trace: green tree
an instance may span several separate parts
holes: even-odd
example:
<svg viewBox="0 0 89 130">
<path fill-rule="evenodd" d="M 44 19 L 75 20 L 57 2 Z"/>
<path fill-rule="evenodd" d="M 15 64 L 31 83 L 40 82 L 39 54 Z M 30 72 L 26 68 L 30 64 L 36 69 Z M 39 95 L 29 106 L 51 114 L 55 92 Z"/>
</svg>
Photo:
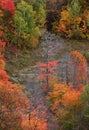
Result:
<svg viewBox="0 0 89 130">
<path fill-rule="evenodd" d="M 36 11 L 36 16 L 35 21 L 36 19 L 36 25 L 40 28 L 44 27 L 44 25 L 46 21 L 45 22 L 46 17 L 46 13 L 44 8 L 41 4 L 38 9 Z"/>
<path fill-rule="evenodd" d="M 38 38 L 39 38 L 41 34 L 40 33 L 39 27 L 37 26 L 36 25 L 35 16 L 36 12 L 33 10 L 33 6 L 28 4 L 27 2 L 23 1 L 21 3 L 17 4 L 17 9 L 14 16 L 14 26 L 16 31 L 15 33 L 16 37 L 18 37 L 17 41 L 18 43 L 17 42 L 18 46 L 22 47 L 20 46 L 26 46 L 31 47 L 33 46 L 35 47 L 38 43 Z M 35 46 L 31 44 L 34 44 L 34 41 L 33 43 L 32 39 L 36 42 L 35 38 L 37 39 L 37 43 L 36 44 L 35 42 Z"/>
<path fill-rule="evenodd" d="M 43 28 L 45 23 L 46 16 L 44 4 L 43 2 L 39 0 L 38 2 L 37 0 L 31 1 L 30 0 L 26 1 L 23 0 L 17 4 L 16 5 L 16 10 L 15 14 L 13 18 L 14 19 L 14 23 L 13 25 L 15 29 L 15 32 L 13 34 L 13 40 L 12 42 L 16 44 L 21 48 L 26 47 L 30 48 L 34 48 L 38 45 L 40 36 L 41 36 L 41 28 Z"/>
<path fill-rule="evenodd" d="M 81 11 L 81 7 L 79 1 L 80 0 L 72 0 L 71 4 L 69 6 L 70 13 L 69 11 L 70 15 L 70 18 L 74 20 L 77 16 L 80 16 Z"/>
<path fill-rule="evenodd" d="M 45 0 L 27 0 L 27 3 L 33 6 L 33 10 L 37 13 L 35 15 L 36 25 L 41 28 L 45 26 L 44 25 L 46 21 L 45 22 L 46 18 L 46 5 Z"/>
</svg>

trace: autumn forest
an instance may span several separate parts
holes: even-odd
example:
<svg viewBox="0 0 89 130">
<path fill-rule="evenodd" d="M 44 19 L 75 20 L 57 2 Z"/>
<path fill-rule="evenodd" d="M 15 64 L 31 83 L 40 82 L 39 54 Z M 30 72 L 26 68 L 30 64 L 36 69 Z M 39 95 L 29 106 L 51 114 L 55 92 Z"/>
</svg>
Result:
<svg viewBox="0 0 89 130">
<path fill-rule="evenodd" d="M 89 130 L 89 0 L 0 0 L 0 130 Z"/>
</svg>

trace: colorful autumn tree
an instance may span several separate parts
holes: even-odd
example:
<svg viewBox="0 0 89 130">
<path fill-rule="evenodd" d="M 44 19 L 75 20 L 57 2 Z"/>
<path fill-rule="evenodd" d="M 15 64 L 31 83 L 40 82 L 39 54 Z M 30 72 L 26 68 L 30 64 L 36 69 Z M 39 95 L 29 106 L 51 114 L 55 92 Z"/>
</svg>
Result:
<svg viewBox="0 0 89 130">
<path fill-rule="evenodd" d="M 25 130 L 48 130 L 47 121 L 46 115 L 46 111 L 45 110 L 41 112 L 41 115 L 39 112 L 39 108 L 41 111 L 42 105 L 40 105 L 31 112 L 27 115 L 25 116 L 25 120 L 23 120 L 22 125 L 22 129 Z"/>
<path fill-rule="evenodd" d="M 0 6 L 3 10 L 8 11 L 9 11 L 9 13 L 13 15 L 15 12 L 15 6 L 13 0 L 1 0 L 0 2 Z"/>
<path fill-rule="evenodd" d="M 71 63 L 70 63 L 72 67 L 71 80 L 71 81 L 73 85 L 73 87 L 77 88 L 78 87 L 82 85 L 82 84 L 86 84 L 87 78 L 87 63 L 85 57 L 78 51 L 72 51 L 71 54 Z"/>
<path fill-rule="evenodd" d="M 81 38 L 86 39 L 84 38 L 89 38 L 89 34 L 88 23 L 87 25 L 88 21 L 88 18 L 85 14 L 84 16 L 84 12 L 87 10 L 88 13 L 89 11 L 88 9 L 86 5 L 86 8 L 84 7 L 83 2 L 86 3 L 86 1 L 81 2 L 83 1 L 82 0 L 78 1 L 80 0 L 72 0 L 66 5 L 68 6 L 64 7 L 63 8 L 60 15 L 60 19 L 58 25 L 55 27 L 58 33 L 62 36 L 66 38 L 74 38 L 78 39 Z"/>
<path fill-rule="evenodd" d="M 39 66 L 40 72 L 38 78 L 39 81 L 43 81 L 44 83 L 43 85 L 44 87 L 45 92 L 48 87 L 49 89 L 49 79 L 55 71 L 55 67 L 57 67 L 58 63 L 58 61 L 53 61 L 46 63 L 42 63 L 38 62 L 36 65 L 38 68 Z"/>
<path fill-rule="evenodd" d="M 0 126 L 1 130 L 7 129 L 8 130 L 12 129 L 14 130 L 16 127 L 17 129 L 21 128 L 22 116 L 23 118 L 24 112 L 28 111 L 28 108 L 29 104 L 28 100 L 26 96 L 22 91 L 21 86 L 16 84 L 12 84 L 8 82 L 7 78 L 8 74 L 7 76 L 4 70 L 3 73 L 0 69 L 0 77 L 1 77 L 0 82 L 0 107 L 1 105 L 0 110 Z M 3 80 L 1 76 L 6 77 Z"/>
<path fill-rule="evenodd" d="M 51 110 L 54 114 L 56 119 L 59 123 L 60 125 L 60 129 L 65 130 L 74 130 L 74 129 L 78 130 L 78 128 L 81 128 L 81 122 L 82 124 L 81 118 L 82 120 L 81 114 L 82 116 L 83 105 L 81 101 L 80 100 L 81 95 L 83 90 L 83 86 L 81 90 L 72 89 L 74 88 L 70 85 L 71 86 L 68 86 L 64 84 L 56 84 L 53 86 L 53 90 L 51 90 L 48 94 L 47 98 L 50 104 L 50 108 Z"/>
<path fill-rule="evenodd" d="M 35 130 L 33 129 L 38 130 L 47 130 L 47 125 L 46 121 L 41 119 L 38 117 L 37 116 L 30 120 L 28 120 L 28 116 L 27 115 L 27 119 L 25 119 L 22 123 L 22 129 L 25 130 Z"/>
<path fill-rule="evenodd" d="M 22 88 L 20 85 L 11 83 L 9 80 L 9 77 L 5 70 L 5 61 L 3 57 L 3 53 L 1 53 L 0 54 L 0 129 L 3 130 L 7 129 L 8 130 L 12 130 L 21 129 L 21 126 L 22 118 L 24 114 L 24 112 L 27 112 L 29 107 L 30 103 L 25 94 L 23 93 Z M 5 42 L 0 42 L 0 52 L 2 52 L 1 51 L 5 45 Z"/>
</svg>

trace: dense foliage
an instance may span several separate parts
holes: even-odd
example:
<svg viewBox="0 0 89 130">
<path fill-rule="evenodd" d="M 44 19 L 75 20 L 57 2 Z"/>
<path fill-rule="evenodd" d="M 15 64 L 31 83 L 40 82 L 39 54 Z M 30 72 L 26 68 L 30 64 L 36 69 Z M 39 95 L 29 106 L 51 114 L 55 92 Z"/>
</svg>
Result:
<svg viewBox="0 0 89 130">
<path fill-rule="evenodd" d="M 16 9 L 16 10 L 15 14 L 13 18 L 14 22 L 14 25 L 13 25 L 15 29 L 14 38 L 15 42 L 17 41 L 18 46 L 27 47 L 31 48 L 31 47 L 35 48 L 38 45 L 40 36 L 41 36 L 41 28 L 45 27 L 44 26 L 45 20 L 46 15 L 45 17 L 45 10 L 43 5 L 41 4 L 39 4 L 38 5 L 37 0 L 36 2 L 35 0 L 36 3 L 35 4 L 29 4 L 31 3 L 25 1 L 21 1 L 21 2 L 17 4 Z M 35 7 L 35 5 L 37 2 L 38 6 L 37 4 Z"/>
<path fill-rule="evenodd" d="M 0 21 L 1 25 L 0 26 L 1 38 L 5 41 L 9 42 L 9 44 L 13 44 L 21 48 L 34 48 L 38 45 L 39 41 L 39 39 L 41 36 L 41 31 L 44 26 L 45 22 L 46 15 L 45 10 L 45 4 L 44 2 L 36 1 L 37 0 L 30 2 L 32 1 L 24 1 L 24 0 L 20 2 L 16 1 L 15 0 L 15 5 L 14 2 L 11 0 L 0 1 Z"/>
<path fill-rule="evenodd" d="M 63 7 L 61 12 L 60 19 L 56 28 L 57 32 L 62 36 L 66 38 L 75 38 L 79 39 L 81 38 L 85 39 L 89 39 L 89 12 L 88 5 L 84 6 L 84 2 L 77 0 L 72 0 L 67 6 Z M 85 3 L 87 3 L 86 0 Z"/>
</svg>

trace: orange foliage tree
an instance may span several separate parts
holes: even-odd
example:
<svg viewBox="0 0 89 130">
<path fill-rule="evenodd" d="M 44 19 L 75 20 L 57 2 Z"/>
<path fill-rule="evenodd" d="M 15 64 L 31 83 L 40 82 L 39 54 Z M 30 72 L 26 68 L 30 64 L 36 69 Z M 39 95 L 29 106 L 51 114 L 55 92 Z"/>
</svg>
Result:
<svg viewBox="0 0 89 130">
<path fill-rule="evenodd" d="M 0 129 L 3 130 L 13 130 L 20 129 L 21 127 L 22 116 L 24 115 L 24 112 L 27 112 L 29 107 L 29 101 L 24 93 L 23 94 L 22 87 L 20 85 L 11 83 L 9 80 L 9 77 L 5 70 L 5 61 L 3 57 L 3 55 L 1 52 L 0 57 Z M 0 51 L 2 50 L 5 44 L 4 42 L 0 42 Z"/>
<path fill-rule="evenodd" d="M 47 126 L 48 128 L 47 123 L 47 119 L 44 117 L 46 117 L 46 113 L 45 110 L 40 113 L 42 114 L 39 113 L 39 109 L 43 108 L 42 107 L 42 105 L 39 105 L 39 106 L 27 115 L 26 114 L 24 118 L 26 119 L 24 121 L 23 119 L 22 125 L 22 129 L 25 130 L 47 130 L 48 129 Z"/>
<path fill-rule="evenodd" d="M 84 5 L 81 4 L 81 1 L 77 0 L 71 0 L 70 4 L 67 5 L 69 6 L 63 7 L 63 8 L 60 15 L 60 19 L 58 24 L 56 28 L 57 32 L 62 36 L 66 38 L 77 38 L 77 39 L 81 38 L 85 39 L 85 38 L 89 39 L 89 16 L 88 18 L 89 14 L 89 9 L 88 11 L 87 6 L 84 10 L 83 7 Z"/>
<path fill-rule="evenodd" d="M 72 67 L 71 81 L 73 85 L 73 87 L 77 87 L 76 88 L 82 85 L 82 84 L 86 84 L 87 78 L 87 64 L 86 60 L 82 54 L 78 51 L 72 51 L 71 54 L 71 62 L 70 63 L 73 68 Z"/>
<path fill-rule="evenodd" d="M 55 116 L 57 121 L 58 121 L 60 125 L 60 129 L 65 130 L 73 130 L 81 127 L 81 118 L 83 105 L 80 100 L 81 95 L 83 90 L 83 86 L 81 90 L 77 90 L 75 89 L 71 86 L 70 86 L 63 84 L 56 84 L 53 86 L 53 90 L 50 92 L 48 94 L 47 98 L 50 104 L 50 108 L 52 112 L 53 112 Z"/>
</svg>

